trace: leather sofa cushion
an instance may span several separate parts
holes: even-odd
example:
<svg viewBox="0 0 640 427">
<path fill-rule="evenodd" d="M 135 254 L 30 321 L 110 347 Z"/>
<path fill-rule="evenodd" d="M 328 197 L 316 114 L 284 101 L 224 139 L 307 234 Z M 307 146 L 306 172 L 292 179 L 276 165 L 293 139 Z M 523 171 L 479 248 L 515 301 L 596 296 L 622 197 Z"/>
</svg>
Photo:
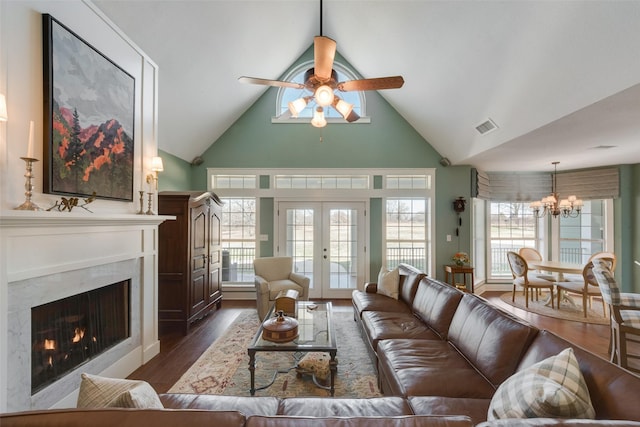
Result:
<svg viewBox="0 0 640 427">
<path fill-rule="evenodd" d="M 165 408 L 174 409 L 196 409 L 218 411 L 238 411 L 247 416 L 254 415 L 276 415 L 280 404 L 280 399 L 276 397 L 244 397 L 232 396 L 210 395 L 203 395 L 183 393 L 169 393 L 158 395 Z"/>
<path fill-rule="evenodd" d="M 278 415 L 297 416 L 330 417 L 347 416 L 353 417 L 370 416 L 392 416 L 411 415 L 413 413 L 408 403 L 404 398 L 390 396 L 389 397 L 362 399 L 338 398 L 326 399 L 328 398 L 287 398 L 282 400 L 279 408 Z"/>
<path fill-rule="evenodd" d="M 572 347 L 582 374 L 589 390 L 590 398 L 598 419 L 617 419 L 640 420 L 640 407 L 637 393 L 629 392 L 631 390 L 640 390 L 640 378 L 609 362 L 568 342 L 549 331 L 543 329 L 535 338 L 522 358 L 517 368 L 518 372 L 536 363 L 560 352 L 568 347 Z"/>
<path fill-rule="evenodd" d="M 380 340 L 398 338 L 438 339 L 438 335 L 426 326 L 422 321 L 412 314 L 407 312 L 400 313 L 367 311 L 362 314 L 362 326 L 373 350 L 377 352 L 377 345 Z"/>
<path fill-rule="evenodd" d="M 75 409 L 47 410 L 0 414 L 0 426 L 5 427 L 50 426 L 79 427 L 91 426 L 96 427 L 136 427 L 143 426 L 166 427 L 184 426 L 195 427 L 204 426 L 208 427 L 216 425 L 232 427 L 241 427 L 245 425 L 245 416 L 238 411 L 228 412 L 224 411 L 218 412 L 199 410 L 134 409 L 125 408 L 103 409 Z"/>
<path fill-rule="evenodd" d="M 382 391 L 385 395 L 410 396 L 432 396 L 455 397 L 484 398 L 490 399 L 496 389 L 460 354 L 448 342 L 441 340 L 403 339 L 381 340 L 378 344 L 378 370 L 382 385 Z"/>
<path fill-rule="evenodd" d="M 474 424 L 486 421 L 488 410 L 490 403 L 490 399 L 456 398 L 433 396 L 414 396 L 409 398 L 410 405 L 415 415 L 449 415 L 464 414 L 470 416 Z"/>
<path fill-rule="evenodd" d="M 387 417 L 354 417 L 350 418 L 340 417 L 326 417 L 318 418 L 279 416 L 266 417 L 260 416 L 253 416 L 248 418 L 246 424 L 247 427 L 332 427 L 471 427 L 473 425 L 469 417 L 463 416 L 452 416 L 448 417 L 440 416 L 423 416 L 407 415 L 409 416 Z"/>
<path fill-rule="evenodd" d="M 606 426 L 627 427 L 640 427 L 640 422 L 620 420 L 595 420 L 573 419 L 543 418 L 528 418 L 524 419 L 507 419 L 483 422 L 475 427 L 543 427 L 551 426 L 574 427 L 602 427 Z"/>
<path fill-rule="evenodd" d="M 419 283 L 413 303 L 413 312 L 442 338 L 445 340 L 454 314 L 463 294 L 454 287 L 432 279 L 428 277 L 423 277 Z"/>
<path fill-rule="evenodd" d="M 374 293 L 369 293 L 357 290 L 352 291 L 352 302 L 356 311 L 357 315 L 361 315 L 364 311 L 376 311 L 399 312 L 410 313 L 412 308 L 401 300 L 396 300 L 385 295 Z"/>
<path fill-rule="evenodd" d="M 448 334 L 449 341 L 496 387 L 515 372 L 518 363 L 538 331 L 536 328 L 493 306 L 480 297 L 470 294 L 464 294 L 453 317 Z"/>
<path fill-rule="evenodd" d="M 398 266 L 400 277 L 399 299 L 403 301 L 410 306 L 411 305 L 416 292 L 419 281 L 427 275 L 411 265 L 401 263 Z"/>
</svg>

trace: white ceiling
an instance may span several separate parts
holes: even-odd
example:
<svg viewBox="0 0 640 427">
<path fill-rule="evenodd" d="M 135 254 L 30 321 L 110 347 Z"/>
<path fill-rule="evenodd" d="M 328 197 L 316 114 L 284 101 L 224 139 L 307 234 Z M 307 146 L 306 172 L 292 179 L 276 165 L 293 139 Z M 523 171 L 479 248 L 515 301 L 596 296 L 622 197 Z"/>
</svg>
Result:
<svg viewBox="0 0 640 427">
<path fill-rule="evenodd" d="M 338 51 L 364 78 L 401 75 L 405 78 L 404 88 L 379 92 L 443 156 L 455 164 L 470 164 L 486 171 L 531 171 L 552 170 L 551 161 L 560 161 L 559 170 L 640 162 L 640 1 L 569 1 L 323 0 L 322 34 L 337 41 Z M 179 0 L 94 0 L 95 4 L 159 65 L 159 148 L 188 161 L 201 154 L 266 91 L 266 87 L 237 83 L 239 75 L 277 79 L 313 44 L 313 36 L 320 34 L 320 0 Z M 481 137 L 474 128 L 488 118 L 493 119 L 500 128 Z"/>
</svg>

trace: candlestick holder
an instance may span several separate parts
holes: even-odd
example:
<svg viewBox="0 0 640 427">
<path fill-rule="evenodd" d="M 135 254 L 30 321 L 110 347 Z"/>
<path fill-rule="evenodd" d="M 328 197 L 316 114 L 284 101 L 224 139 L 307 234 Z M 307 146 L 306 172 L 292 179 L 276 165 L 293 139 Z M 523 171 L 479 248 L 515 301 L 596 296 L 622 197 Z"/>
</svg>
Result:
<svg viewBox="0 0 640 427">
<path fill-rule="evenodd" d="M 32 171 L 33 163 L 38 161 L 38 159 L 29 157 L 19 157 L 26 162 L 26 171 L 24 175 L 26 179 L 25 186 L 25 195 L 26 199 L 24 203 L 13 209 L 18 210 L 41 211 L 42 209 L 38 205 L 31 201 L 32 192 L 34 187 L 32 183 L 33 175 Z"/>
<path fill-rule="evenodd" d="M 145 191 L 141 190 L 142 191 L 139 191 L 140 198 L 139 199 L 140 208 L 138 212 L 136 213 L 140 215 L 145 214 L 144 207 L 144 197 Z"/>
<path fill-rule="evenodd" d="M 153 193 L 151 192 L 148 193 L 148 209 L 146 213 L 148 215 L 155 215 L 152 208 L 153 202 Z"/>
</svg>

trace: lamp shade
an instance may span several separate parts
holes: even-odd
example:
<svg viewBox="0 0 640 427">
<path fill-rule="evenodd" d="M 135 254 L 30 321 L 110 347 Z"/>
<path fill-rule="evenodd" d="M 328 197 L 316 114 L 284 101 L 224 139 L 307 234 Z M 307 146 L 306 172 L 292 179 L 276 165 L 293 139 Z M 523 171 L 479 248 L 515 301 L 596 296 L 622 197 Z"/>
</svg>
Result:
<svg viewBox="0 0 640 427">
<path fill-rule="evenodd" d="M 0 121 L 6 121 L 8 120 L 7 107 L 6 102 L 6 98 L 4 94 L 0 94 Z"/>
<path fill-rule="evenodd" d="M 317 107 L 313 117 L 311 121 L 311 124 L 315 127 L 320 128 L 326 126 L 327 122 L 324 116 L 324 111 L 322 107 Z"/>
<path fill-rule="evenodd" d="M 153 157 L 151 163 L 151 170 L 155 172 L 160 172 L 164 170 L 163 166 L 163 162 L 161 157 Z"/>
<path fill-rule="evenodd" d="M 326 85 L 322 85 L 316 89 L 315 95 L 316 103 L 322 107 L 325 107 L 330 105 L 333 103 L 334 97 L 333 89 Z"/>
<path fill-rule="evenodd" d="M 292 117 L 298 117 L 299 113 L 306 107 L 307 103 L 307 98 L 302 97 L 304 98 L 299 98 L 295 100 L 288 103 L 288 107 L 290 112 L 291 112 Z"/>
</svg>

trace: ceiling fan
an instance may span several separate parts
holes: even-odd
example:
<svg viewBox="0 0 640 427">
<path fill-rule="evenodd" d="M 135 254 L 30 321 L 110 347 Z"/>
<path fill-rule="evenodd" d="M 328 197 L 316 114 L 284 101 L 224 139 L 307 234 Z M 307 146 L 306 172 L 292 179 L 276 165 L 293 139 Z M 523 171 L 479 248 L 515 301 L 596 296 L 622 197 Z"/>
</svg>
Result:
<svg viewBox="0 0 640 427">
<path fill-rule="evenodd" d="M 332 69 L 336 50 L 336 41 L 322 35 L 314 37 L 314 66 L 306 71 L 304 84 L 299 83 L 242 76 L 238 80 L 243 83 L 255 84 L 308 90 L 312 95 L 304 96 L 289 103 L 289 107 L 292 117 L 296 117 L 306 107 L 309 102 L 313 101 L 317 104 L 311 124 L 316 127 L 324 127 L 327 123 L 324 117 L 324 108 L 331 106 L 337 110 L 347 122 L 354 122 L 361 117 L 353 111 L 353 105 L 344 101 L 335 94 L 336 90 L 344 92 L 353 91 L 363 91 L 389 89 L 394 89 L 402 87 L 404 83 L 402 76 L 395 76 L 354 80 L 337 82 L 337 73 Z M 322 34 L 322 0 L 320 0 L 320 34 Z"/>
</svg>

